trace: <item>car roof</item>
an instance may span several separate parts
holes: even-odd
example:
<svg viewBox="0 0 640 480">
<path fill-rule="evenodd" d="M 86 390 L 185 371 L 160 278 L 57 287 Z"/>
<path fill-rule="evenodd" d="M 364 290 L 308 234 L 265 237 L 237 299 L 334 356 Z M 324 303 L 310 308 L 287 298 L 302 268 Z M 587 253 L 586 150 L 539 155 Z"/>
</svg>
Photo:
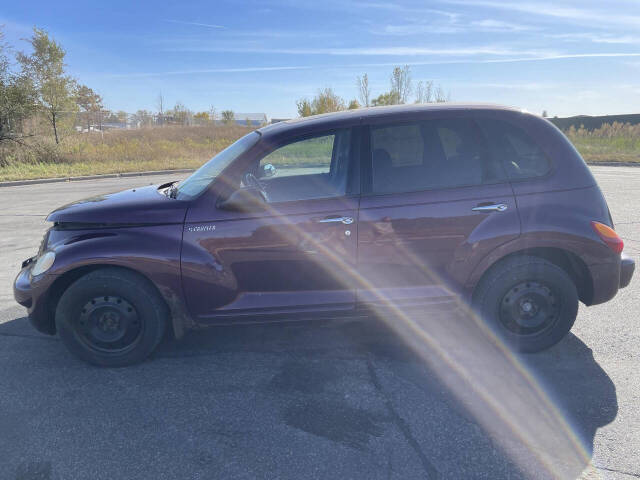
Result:
<svg viewBox="0 0 640 480">
<path fill-rule="evenodd" d="M 434 103 L 432 104 L 416 104 L 368 107 L 297 118 L 283 121 L 260 128 L 259 132 L 267 136 L 276 135 L 292 130 L 322 129 L 323 126 L 329 128 L 336 126 L 373 118 L 388 117 L 396 119 L 405 115 L 410 116 L 423 112 L 428 113 L 446 112 L 466 110 L 523 113 L 522 109 L 494 104 L 472 103 Z"/>
</svg>

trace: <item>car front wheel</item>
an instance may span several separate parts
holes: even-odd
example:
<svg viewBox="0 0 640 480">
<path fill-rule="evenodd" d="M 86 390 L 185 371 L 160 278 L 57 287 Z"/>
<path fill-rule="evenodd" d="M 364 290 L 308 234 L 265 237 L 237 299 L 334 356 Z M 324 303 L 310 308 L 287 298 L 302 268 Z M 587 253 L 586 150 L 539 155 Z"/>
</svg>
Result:
<svg viewBox="0 0 640 480">
<path fill-rule="evenodd" d="M 109 267 L 93 271 L 73 282 L 62 295 L 56 309 L 55 318 L 57 330 L 63 342 L 69 350 L 85 361 L 98 366 L 119 367 L 141 362 L 151 354 L 162 338 L 166 327 L 168 312 L 163 300 L 150 282 L 136 273 L 122 269 Z"/>
<path fill-rule="evenodd" d="M 474 294 L 474 309 L 506 345 L 522 352 L 536 352 L 544 350 L 559 342 L 570 330 L 576 318 L 578 309 L 578 294 L 574 283 L 567 273 L 561 268 L 541 258 L 529 256 L 519 256 L 507 259 L 494 266 L 481 281 Z"/>
</svg>

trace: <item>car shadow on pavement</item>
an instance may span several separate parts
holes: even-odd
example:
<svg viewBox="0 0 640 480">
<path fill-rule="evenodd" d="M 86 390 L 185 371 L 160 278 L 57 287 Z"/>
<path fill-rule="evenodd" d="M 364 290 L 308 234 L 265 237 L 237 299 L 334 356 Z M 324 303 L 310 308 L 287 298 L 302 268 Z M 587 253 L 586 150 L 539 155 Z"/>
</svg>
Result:
<svg viewBox="0 0 640 480">
<path fill-rule="evenodd" d="M 464 322 L 433 321 L 422 326 L 427 335 L 411 330 L 411 338 L 391 322 L 319 322 L 217 327 L 189 333 L 181 342 L 166 338 L 150 361 L 137 366 L 112 370 L 89 367 L 67 353 L 60 341 L 34 333 L 24 317 L 0 324 L 1 363 L 0 389 L 5 392 L 22 391 L 23 395 L 0 396 L 0 410 L 6 414 L 0 424 L 0 447 L 8 461 L 0 470 L 1 478 L 71 478 L 85 470 L 103 472 L 105 478 L 138 478 L 124 467 L 133 464 L 148 477 L 192 476 L 215 472 L 220 478 L 249 473 L 254 477 L 298 478 L 313 470 L 318 478 L 353 477 L 365 478 L 465 477 L 508 478 L 531 477 L 576 478 L 590 462 L 596 431 L 617 417 L 616 387 L 585 344 L 572 334 L 546 353 L 514 356 L 489 342 L 476 342 L 474 326 L 463 327 Z M 47 446 L 54 443 L 67 454 L 50 458 Z M 291 452 L 314 452 L 312 456 L 291 458 Z M 171 467 L 156 460 L 165 456 L 172 459 Z M 109 453 L 120 456 L 118 466 L 110 461 Z M 25 408 L 36 418 L 23 419 Z M 43 467 L 46 476 L 32 476 Z"/>
<path fill-rule="evenodd" d="M 425 401 L 416 411 L 410 406 L 417 396 L 423 394 L 435 403 L 446 405 L 439 421 L 435 422 L 450 438 L 438 437 L 441 447 L 435 448 L 431 439 L 422 439 L 431 449 L 430 457 L 442 458 L 444 450 L 459 452 L 461 425 L 450 428 L 462 419 L 484 430 L 480 435 L 464 434 L 476 438 L 476 446 L 489 450 L 489 444 L 483 445 L 479 437 L 489 437 L 492 445 L 499 444 L 509 457 L 500 459 L 526 476 L 544 477 L 543 471 L 556 478 L 577 478 L 590 463 L 596 431 L 614 420 L 618 410 L 615 385 L 595 360 L 591 349 L 572 333 L 552 349 L 536 354 L 518 354 L 498 348 L 480 331 L 471 319 L 451 318 L 446 313 L 421 324 L 420 328 L 429 333 L 433 344 L 425 345 L 413 329 L 408 339 L 405 331 L 383 321 L 325 322 L 306 324 L 253 325 L 213 328 L 190 335 L 181 342 L 165 342 L 158 353 L 160 357 L 174 357 L 259 352 L 284 356 L 282 371 L 273 379 L 299 392 L 317 394 L 323 391 L 323 385 L 340 376 L 340 359 L 355 355 L 367 360 L 369 368 L 369 380 L 386 401 L 398 403 L 398 416 L 406 415 L 409 423 L 420 424 L 429 404 Z M 408 394 L 405 406 L 398 390 L 409 383 L 416 391 Z M 491 398 L 484 398 L 478 393 L 488 388 L 495 393 Z M 443 473 L 443 466 L 435 459 L 432 468 Z M 448 461 L 465 463 L 457 455 Z M 304 414 L 310 415 L 312 409 L 305 405 Z M 313 424 L 312 434 L 323 428 Z M 442 350 L 439 354 L 431 350 L 437 346 Z M 413 440 L 421 444 L 418 433 Z"/>
</svg>

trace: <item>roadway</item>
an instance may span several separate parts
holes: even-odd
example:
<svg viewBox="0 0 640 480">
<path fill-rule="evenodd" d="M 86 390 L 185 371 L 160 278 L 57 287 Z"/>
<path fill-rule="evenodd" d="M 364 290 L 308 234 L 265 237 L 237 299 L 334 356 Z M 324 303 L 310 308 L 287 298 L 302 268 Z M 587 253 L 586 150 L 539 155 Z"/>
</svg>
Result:
<svg viewBox="0 0 640 480">
<path fill-rule="evenodd" d="M 478 333 L 477 326 L 464 312 L 434 314 L 420 320 L 418 329 L 411 318 L 362 323 L 329 322 L 218 328 L 187 336 L 182 342 L 166 340 L 150 361 L 126 369 L 98 369 L 79 362 L 67 352 L 56 337 L 43 336 L 32 330 L 12 297 L 11 284 L 22 260 L 34 254 L 47 226 L 44 218 L 51 209 L 79 198 L 172 179 L 158 176 L 97 180 L 0 188 L 0 419 L 0 478 L 32 479 L 315 478 L 576 478 L 640 478 L 640 316 L 640 282 L 637 278 L 610 303 L 581 309 L 572 333 L 558 345 L 543 354 L 511 356 Z M 640 167 L 596 167 L 592 168 L 606 196 L 626 252 L 640 262 Z"/>
</svg>

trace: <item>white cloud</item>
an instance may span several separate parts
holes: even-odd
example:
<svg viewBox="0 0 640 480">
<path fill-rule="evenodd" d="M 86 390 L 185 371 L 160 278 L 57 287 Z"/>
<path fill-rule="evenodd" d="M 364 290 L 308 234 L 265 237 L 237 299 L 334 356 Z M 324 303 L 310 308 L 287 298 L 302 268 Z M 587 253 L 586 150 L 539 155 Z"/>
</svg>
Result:
<svg viewBox="0 0 640 480">
<path fill-rule="evenodd" d="M 507 1 L 483 0 L 444 0 L 446 4 L 482 7 L 503 10 L 562 19 L 576 22 L 581 24 L 586 23 L 592 26 L 596 27 L 600 25 L 611 25 L 624 26 L 636 28 L 640 25 L 640 15 L 611 13 L 616 10 L 614 10 L 609 2 L 601 2 L 605 9 L 591 10 L 583 8 L 567 7 L 547 2 Z"/>
<path fill-rule="evenodd" d="M 589 41 L 593 43 L 608 44 L 640 44 L 640 36 L 602 34 L 590 32 L 585 32 L 583 33 L 548 34 L 545 37 L 575 42 Z"/>
<path fill-rule="evenodd" d="M 190 47 L 167 48 L 167 51 L 216 52 L 245 53 L 259 53 L 297 55 L 359 56 L 476 56 L 480 55 L 491 56 L 514 56 L 539 57 L 557 55 L 557 52 L 548 50 L 515 50 L 510 48 L 494 46 L 460 47 L 456 48 L 446 47 L 442 48 L 432 47 L 399 46 L 395 47 L 364 47 L 306 48 L 276 48 L 246 47 L 216 47 L 196 46 Z"/>
<path fill-rule="evenodd" d="M 376 28 L 371 30 L 371 33 L 378 34 L 404 36 L 412 35 L 435 34 L 449 34 L 458 33 L 461 31 L 460 27 L 453 25 L 420 24 L 411 23 L 409 24 L 394 24 L 386 25 L 382 28 Z"/>
<path fill-rule="evenodd" d="M 517 32 L 537 30 L 539 28 L 528 25 L 507 22 L 491 19 L 485 19 L 483 20 L 469 22 L 471 27 L 481 31 L 504 32 Z"/>
<path fill-rule="evenodd" d="M 371 30 L 371 33 L 377 34 L 394 35 L 400 36 L 404 35 L 431 34 L 451 34 L 472 32 L 489 32 L 508 33 L 538 30 L 540 28 L 527 25 L 502 21 L 491 19 L 485 19 L 466 22 L 459 19 L 446 22 L 415 23 L 395 24 L 390 24 L 385 26 L 381 29 L 377 28 Z"/>
<path fill-rule="evenodd" d="M 565 60 L 591 58 L 631 58 L 640 57 L 640 52 L 636 53 L 596 53 L 574 54 L 561 54 L 531 57 L 525 57 L 482 59 L 433 60 L 431 61 L 410 61 L 401 63 L 411 66 L 445 65 L 460 64 L 481 64 L 504 63 L 515 63 L 545 61 Z M 386 62 L 382 63 L 366 63 L 342 65 L 334 65 L 333 67 L 363 68 L 370 67 L 382 67 L 397 66 L 398 62 Z"/>
<path fill-rule="evenodd" d="M 591 58 L 613 58 L 636 57 L 640 57 L 640 52 L 632 52 L 626 53 L 592 53 L 570 54 L 566 54 L 552 55 L 529 58 L 520 58 L 497 60 L 488 60 L 484 63 L 511 62 L 537 61 L 552 60 L 572 59 Z"/>
<path fill-rule="evenodd" d="M 167 19 L 166 22 L 187 25 L 202 27 L 216 29 L 225 29 L 226 27 L 222 25 L 210 24 L 195 22 L 184 21 Z"/>
<path fill-rule="evenodd" d="M 461 87 L 486 89 L 507 90 L 530 91 L 537 91 L 558 89 L 559 85 L 550 83 L 492 83 L 470 82 L 454 82 L 447 84 L 452 87 Z"/>
<path fill-rule="evenodd" d="M 137 72 L 96 75 L 109 78 L 135 78 L 206 74 L 258 72 L 308 70 L 354 69 L 386 67 L 396 66 L 398 62 L 380 62 L 378 63 L 360 63 L 329 65 L 305 65 L 283 66 L 251 67 L 226 67 L 207 69 L 199 69 L 153 72 Z M 446 65 L 453 64 L 479 64 L 502 63 L 512 63 L 582 58 L 633 57 L 640 57 L 640 53 L 619 53 L 597 54 L 556 55 L 526 58 L 484 59 L 402 62 L 410 66 Z M 462 82 L 449 84 L 453 86 L 459 85 L 472 87 L 509 90 L 519 90 L 534 91 L 557 88 L 558 84 L 540 83 L 479 83 L 475 82 L 469 83 Z M 628 63 L 634 66 L 640 68 L 640 63 Z"/>
<path fill-rule="evenodd" d="M 223 34 L 226 37 L 259 38 L 271 38 L 275 39 L 284 38 L 292 38 L 298 40 L 301 38 L 331 38 L 339 36 L 339 32 L 319 31 L 310 31 L 280 30 L 232 30 L 226 29 Z"/>
<path fill-rule="evenodd" d="M 136 72 L 130 73 L 108 74 L 104 76 L 111 78 L 126 78 L 149 77 L 156 77 L 182 75 L 208 74 L 215 73 L 233 73 L 256 72 L 282 71 L 291 70 L 300 70 L 313 68 L 310 66 L 273 66 L 269 67 L 245 67 L 223 68 L 203 69 L 181 70 L 158 72 Z"/>
<path fill-rule="evenodd" d="M 445 10 L 419 6 L 419 7 L 403 5 L 398 2 L 388 1 L 351 1 L 339 0 L 333 5 L 336 7 L 341 7 L 362 12 L 370 9 L 387 11 L 395 13 L 408 14 L 418 14 L 423 15 L 430 14 L 447 17 L 447 18 L 454 19 L 458 17 L 460 13 Z M 320 5 L 320 3 L 314 2 L 315 4 Z"/>
</svg>

